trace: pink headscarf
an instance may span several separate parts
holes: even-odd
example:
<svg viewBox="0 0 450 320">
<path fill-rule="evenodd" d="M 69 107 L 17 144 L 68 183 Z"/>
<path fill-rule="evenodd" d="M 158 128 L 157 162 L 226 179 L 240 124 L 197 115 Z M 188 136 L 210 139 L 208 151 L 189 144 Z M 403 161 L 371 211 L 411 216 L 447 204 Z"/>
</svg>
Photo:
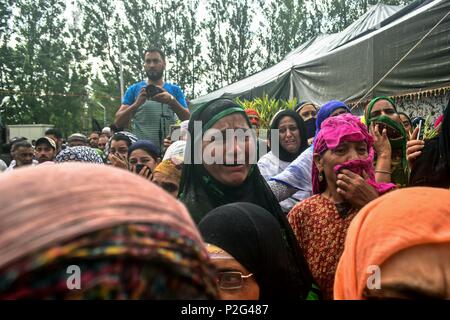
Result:
<svg viewBox="0 0 450 320">
<path fill-rule="evenodd" d="M 375 188 L 380 195 L 396 187 L 391 183 L 377 183 L 375 180 L 375 172 L 373 164 L 374 154 L 373 143 L 373 139 L 369 134 L 366 126 L 361 122 L 359 118 L 350 114 L 344 114 L 339 116 L 327 118 L 321 125 L 321 128 L 314 142 L 314 153 L 322 154 L 329 149 L 334 149 L 343 142 L 354 142 L 363 141 L 367 143 L 368 153 L 368 157 L 363 160 L 352 160 L 335 166 L 334 170 L 336 174 L 343 169 L 347 169 L 361 176 L 364 170 L 370 178 L 366 181 Z M 312 175 L 313 193 L 316 194 L 323 192 L 325 190 L 320 190 L 319 178 L 319 172 L 316 166 L 312 165 Z"/>
</svg>

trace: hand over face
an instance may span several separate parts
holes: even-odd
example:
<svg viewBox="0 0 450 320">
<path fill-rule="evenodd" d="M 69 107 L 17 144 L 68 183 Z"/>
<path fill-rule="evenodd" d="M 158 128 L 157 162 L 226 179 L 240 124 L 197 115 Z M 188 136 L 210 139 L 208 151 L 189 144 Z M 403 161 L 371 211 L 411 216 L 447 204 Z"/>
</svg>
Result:
<svg viewBox="0 0 450 320">
<path fill-rule="evenodd" d="M 138 172 L 136 172 L 136 165 L 132 165 L 131 170 L 131 172 L 138 174 L 140 176 L 141 176 L 146 179 L 151 180 L 152 176 L 152 172 L 150 168 L 144 165 L 140 171 Z"/>
<path fill-rule="evenodd" d="M 111 163 L 112 166 L 119 168 L 126 169 L 128 170 L 128 161 L 126 157 L 118 153 L 114 154 L 109 154 L 108 158 Z"/>
<path fill-rule="evenodd" d="M 347 169 L 343 169 L 337 176 L 337 192 L 348 202 L 355 208 L 359 209 L 361 208 L 371 201 L 377 198 L 379 195 L 375 188 L 370 185 L 366 180 L 370 177 L 364 172 L 362 177 L 358 175 Z"/>
<path fill-rule="evenodd" d="M 387 131 L 385 127 L 380 135 L 378 124 L 372 123 L 369 130 L 371 135 L 374 139 L 374 148 L 376 153 L 378 157 L 380 157 L 384 156 L 390 158 L 391 156 L 392 151 L 391 146 L 389 140 L 387 136 Z"/>
</svg>

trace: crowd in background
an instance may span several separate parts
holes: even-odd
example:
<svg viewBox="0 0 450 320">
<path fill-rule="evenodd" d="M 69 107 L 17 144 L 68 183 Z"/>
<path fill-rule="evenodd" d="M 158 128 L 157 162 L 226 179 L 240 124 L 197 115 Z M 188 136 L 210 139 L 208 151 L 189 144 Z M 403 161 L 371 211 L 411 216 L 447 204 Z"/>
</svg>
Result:
<svg viewBox="0 0 450 320">
<path fill-rule="evenodd" d="M 320 106 L 310 102 L 301 102 L 292 110 L 281 110 L 273 117 L 269 128 L 259 128 L 259 112 L 244 108 L 232 100 L 220 98 L 206 103 L 190 114 L 176 88 L 161 81 L 164 58 L 160 51 L 150 50 L 145 56 L 149 82 L 139 82 L 128 90 L 117 116 L 121 129 L 115 124 L 87 136 L 75 132 L 64 141 L 59 129 L 51 129 L 33 143 L 19 136 L 10 142 L 10 155 L 1 162 L 0 189 L 0 299 L 38 298 L 91 299 L 229 299 L 280 300 L 331 299 L 387 299 L 450 298 L 450 132 L 449 105 L 435 124 L 397 112 L 395 102 L 387 97 L 377 97 L 368 102 L 363 116 L 354 115 L 343 101 L 332 100 Z M 77 265 L 81 269 L 80 289 L 67 289 L 67 266 Z M 243 140 L 228 137 L 225 132 L 256 129 Z M 170 121 L 158 113 L 159 122 L 145 122 L 156 115 L 151 108 L 171 112 Z M 198 153 L 222 156 L 223 161 L 195 160 Z M 257 136 L 262 129 L 271 129 L 268 141 Z M 219 138 L 207 138 L 210 129 L 219 134 Z M 267 146 L 270 152 L 260 153 L 261 146 Z M 131 132 L 126 130 L 130 120 Z"/>
</svg>

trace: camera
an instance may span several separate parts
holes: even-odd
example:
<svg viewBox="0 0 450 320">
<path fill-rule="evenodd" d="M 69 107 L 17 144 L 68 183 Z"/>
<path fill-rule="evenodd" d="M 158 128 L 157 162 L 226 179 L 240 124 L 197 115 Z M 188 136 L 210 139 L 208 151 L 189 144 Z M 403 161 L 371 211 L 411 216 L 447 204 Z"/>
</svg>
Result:
<svg viewBox="0 0 450 320">
<path fill-rule="evenodd" d="M 147 99 L 151 99 L 152 98 L 156 95 L 160 93 L 164 92 L 162 89 L 152 84 L 148 84 L 146 88 Z"/>
</svg>

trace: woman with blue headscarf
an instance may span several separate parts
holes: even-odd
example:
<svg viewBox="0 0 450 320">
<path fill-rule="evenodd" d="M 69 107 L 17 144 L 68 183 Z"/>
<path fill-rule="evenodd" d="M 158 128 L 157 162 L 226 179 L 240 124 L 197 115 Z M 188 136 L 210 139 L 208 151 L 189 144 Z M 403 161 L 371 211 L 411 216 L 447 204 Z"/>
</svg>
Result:
<svg viewBox="0 0 450 320">
<path fill-rule="evenodd" d="M 271 179 L 268 183 L 278 200 L 282 201 L 290 197 L 292 197 L 299 201 L 303 200 L 312 196 L 312 180 L 311 176 L 313 161 L 313 146 L 311 145 L 282 172 Z M 316 122 L 316 137 L 320 129 L 322 122 L 327 118 L 345 113 L 351 113 L 350 109 L 342 101 L 332 100 L 323 105 L 318 112 Z"/>
</svg>

